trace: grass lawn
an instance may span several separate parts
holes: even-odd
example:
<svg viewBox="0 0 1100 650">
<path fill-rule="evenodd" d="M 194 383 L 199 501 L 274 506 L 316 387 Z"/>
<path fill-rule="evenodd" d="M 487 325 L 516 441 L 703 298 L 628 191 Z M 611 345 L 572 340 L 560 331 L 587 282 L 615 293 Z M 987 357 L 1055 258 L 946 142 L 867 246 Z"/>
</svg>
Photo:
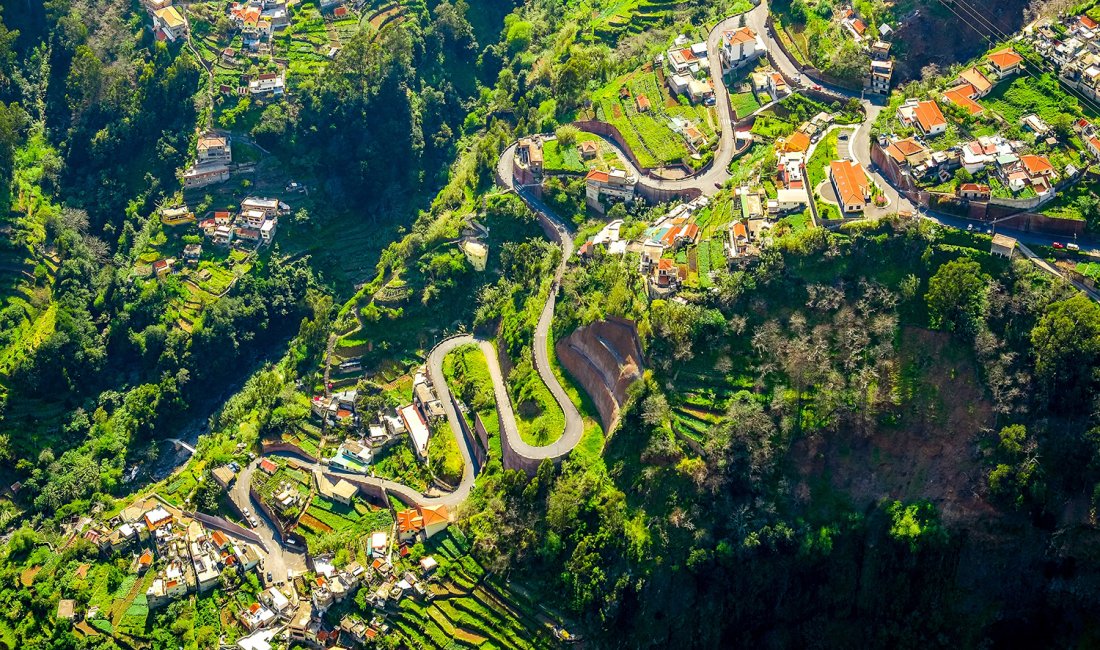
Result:
<svg viewBox="0 0 1100 650">
<path fill-rule="evenodd" d="M 837 142 L 839 131 L 834 129 L 828 133 L 817 145 L 812 155 L 806 165 L 806 171 L 810 186 L 814 189 L 827 178 L 827 168 L 830 162 L 838 159 Z"/>
<path fill-rule="evenodd" d="M 432 479 L 431 473 L 427 466 L 419 462 L 408 444 L 399 443 L 377 453 L 374 458 L 373 467 L 375 475 L 402 483 L 414 489 L 422 492 L 426 490 Z"/>
<path fill-rule="evenodd" d="M 450 485 L 457 485 L 461 480 L 464 469 L 464 460 L 454 436 L 447 423 L 443 422 L 439 426 L 433 427 L 428 449 L 428 465 L 434 475 Z"/>
<path fill-rule="evenodd" d="M 738 118 L 746 116 L 759 108 L 760 104 L 752 92 L 743 92 L 730 95 L 730 99 L 731 105 L 735 112 Z"/>
<path fill-rule="evenodd" d="M 1039 210 L 1041 214 L 1055 218 L 1074 220 L 1083 220 L 1084 217 L 1079 207 L 1077 207 L 1077 202 L 1088 197 L 1096 195 L 1088 183 L 1078 183 L 1059 193 Z"/>
</svg>

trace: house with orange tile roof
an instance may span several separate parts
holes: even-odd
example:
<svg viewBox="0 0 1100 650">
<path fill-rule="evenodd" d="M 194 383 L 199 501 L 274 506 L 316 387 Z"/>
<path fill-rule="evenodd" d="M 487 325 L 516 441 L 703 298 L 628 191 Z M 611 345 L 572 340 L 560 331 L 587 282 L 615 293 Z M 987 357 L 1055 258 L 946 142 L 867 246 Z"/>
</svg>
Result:
<svg viewBox="0 0 1100 650">
<path fill-rule="evenodd" d="M 397 513 L 397 525 L 398 537 L 401 541 L 406 542 L 418 539 L 427 539 L 444 530 L 450 523 L 450 513 L 446 505 L 437 505 L 433 506 L 421 506 L 404 510 Z"/>
<path fill-rule="evenodd" d="M 1100 139 L 1096 135 L 1089 137 L 1086 141 L 1086 146 L 1090 154 L 1095 158 L 1100 159 Z"/>
<path fill-rule="evenodd" d="M 971 97 L 975 99 L 986 96 L 994 86 L 993 82 L 988 79 L 977 67 L 970 67 L 959 73 L 957 80 L 959 84 L 969 84 L 973 89 L 974 93 Z"/>
<path fill-rule="evenodd" d="M 1022 68 L 1023 58 L 1011 48 L 1006 48 L 989 55 L 989 63 L 991 68 L 998 78 L 1003 78 L 1012 74 L 1018 71 Z"/>
<path fill-rule="evenodd" d="M 810 135 L 802 131 L 796 131 L 786 138 L 781 138 L 777 140 L 777 148 L 780 153 L 801 152 L 807 152 L 811 143 Z"/>
<path fill-rule="evenodd" d="M 973 183 L 965 183 L 958 186 L 956 193 L 959 198 L 968 200 L 987 201 L 991 196 L 991 189 L 988 185 Z"/>
<path fill-rule="evenodd" d="M 830 175 L 841 210 L 845 213 L 860 213 L 864 211 L 867 203 L 870 199 L 870 184 L 860 164 L 844 160 L 830 162 Z"/>
<path fill-rule="evenodd" d="M 139 557 L 137 563 L 137 569 L 139 574 L 144 574 L 152 565 L 154 559 L 152 552 L 147 548 Z"/>
<path fill-rule="evenodd" d="M 979 115 L 984 112 L 984 108 L 973 99 L 978 93 L 970 83 L 962 83 L 950 89 L 944 93 L 944 100 L 963 109 L 969 114 L 973 116 Z"/>
<path fill-rule="evenodd" d="M 211 540 L 215 547 L 221 550 L 225 549 L 229 544 L 229 539 L 221 530 L 213 530 L 211 534 Z"/>
<path fill-rule="evenodd" d="M 939 107 L 935 101 L 928 100 L 919 102 L 916 106 L 914 112 L 915 120 L 915 124 L 925 135 L 930 137 L 944 133 L 946 131 L 947 121 Z"/>
<path fill-rule="evenodd" d="M 908 165 L 911 167 L 915 167 L 923 163 L 929 157 L 929 153 L 928 149 L 912 138 L 908 138 L 891 142 L 885 148 L 886 153 L 900 165 Z"/>
<path fill-rule="evenodd" d="M 1056 173 L 1053 166 L 1047 157 L 1029 154 L 1020 156 L 1020 161 L 1031 178 L 1037 177 L 1053 178 Z"/>
<path fill-rule="evenodd" d="M 633 199 L 635 194 L 635 185 L 638 179 L 624 170 L 614 168 L 608 171 L 591 170 L 585 178 L 586 188 L 586 201 L 588 205 L 599 212 L 603 212 L 603 207 L 599 200 L 603 197 L 626 201 Z"/>
<path fill-rule="evenodd" d="M 665 258 L 661 258 L 653 269 L 651 279 L 653 285 L 659 289 L 668 290 L 677 288 L 679 284 L 679 268 L 672 259 Z"/>
<path fill-rule="evenodd" d="M 743 27 L 737 30 L 731 30 L 723 33 L 721 45 L 721 56 L 723 64 L 728 68 L 737 65 L 742 62 L 760 55 L 762 51 L 757 42 L 757 37 L 754 31 L 748 27 Z"/>
</svg>

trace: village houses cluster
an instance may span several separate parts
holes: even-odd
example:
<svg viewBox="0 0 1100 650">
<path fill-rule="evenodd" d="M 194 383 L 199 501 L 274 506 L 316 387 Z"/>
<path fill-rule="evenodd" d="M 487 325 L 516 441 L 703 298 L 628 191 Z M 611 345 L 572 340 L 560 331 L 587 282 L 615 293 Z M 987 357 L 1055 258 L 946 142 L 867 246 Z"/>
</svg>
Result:
<svg viewBox="0 0 1100 650">
<path fill-rule="evenodd" d="M 947 131 L 949 123 L 936 99 L 910 99 L 898 108 L 896 118 L 900 124 L 913 130 L 915 134 L 905 137 L 890 135 L 881 136 L 878 144 L 898 171 L 894 180 L 909 178 L 913 182 L 947 182 L 956 169 L 964 169 L 972 175 L 987 171 L 1015 195 L 1029 190 L 1040 199 L 1053 198 L 1059 178 L 1074 176 L 1078 171 L 1072 165 L 1063 170 L 1056 169 L 1047 156 L 1032 153 L 1035 143 L 1056 147 L 1058 141 L 1051 126 L 1034 113 L 1021 116 L 1019 126 L 1031 139 L 1011 140 L 998 134 L 984 135 L 946 148 L 937 148 L 935 141 Z M 957 74 L 954 83 L 940 98 L 945 105 L 953 105 L 974 116 L 984 114 L 985 108 L 976 101 L 988 95 L 996 84 L 1020 72 L 1024 63 L 1023 57 L 1009 47 L 988 54 L 984 63 L 966 68 Z M 988 200 L 992 191 L 987 183 L 960 183 L 956 191 L 961 199 Z M 1075 128 L 1087 138 L 1093 133 L 1088 122 L 1079 122 Z M 1092 155 L 1100 155 L 1100 141 L 1096 141 L 1098 151 Z"/>
<path fill-rule="evenodd" d="M 289 206 L 273 198 L 249 197 L 241 201 L 239 211 L 235 213 L 230 211 L 215 211 L 209 216 L 198 223 L 199 231 L 213 244 L 219 246 L 229 246 L 234 244 L 249 245 L 268 244 L 273 241 L 277 230 L 279 216 L 289 211 Z"/>
<path fill-rule="evenodd" d="M 1058 73 L 1061 79 L 1094 101 L 1100 101 L 1100 25 L 1088 15 L 1069 15 L 1058 20 L 1042 22 L 1028 27 L 1025 31 L 1025 36 L 1038 52 Z M 1092 154 L 1100 157 L 1100 150 Z"/>
<path fill-rule="evenodd" d="M 258 600 L 240 612 L 240 621 L 251 635 L 239 643 L 242 647 L 259 650 L 268 650 L 272 639 L 278 637 L 290 642 L 315 647 L 330 647 L 338 643 L 345 647 L 357 647 L 368 643 L 389 632 L 388 617 L 399 612 L 400 603 L 406 596 L 429 602 L 435 594 L 428 586 L 433 581 L 439 564 L 432 555 L 423 556 L 415 563 L 409 559 L 411 546 L 447 529 L 451 516 L 445 505 L 404 509 L 396 513 L 396 522 L 389 531 L 375 531 L 368 536 L 369 559 L 366 566 L 357 561 L 350 561 L 340 569 L 335 566 L 333 554 L 323 554 L 309 557 L 309 575 L 294 576 L 289 585 L 272 585 L 260 594 Z M 361 589 L 367 590 L 363 602 L 374 610 L 369 621 L 353 614 L 343 614 L 335 627 L 326 623 L 324 616 L 332 608 L 352 597 Z"/>
<path fill-rule="evenodd" d="M 340 424 L 360 434 L 358 438 L 345 440 L 333 456 L 324 460 L 330 467 L 352 473 L 368 474 L 373 455 L 382 449 L 400 442 L 406 435 L 419 461 L 426 462 L 428 444 L 431 433 L 431 425 L 445 419 L 445 411 L 426 373 L 422 368 L 414 377 L 412 402 L 397 408 L 386 409 L 376 414 L 359 414 L 356 408 L 357 393 L 354 389 L 332 392 L 315 396 L 312 401 L 312 412 L 328 424 Z M 370 419 L 365 425 L 361 417 L 365 415 Z"/>
<path fill-rule="evenodd" d="M 271 59 L 274 55 L 272 41 L 274 34 L 290 25 L 290 14 L 287 0 L 247 0 L 243 2 L 232 2 L 225 12 L 232 30 L 241 35 L 241 52 L 228 47 L 221 51 L 221 58 L 229 64 L 235 63 L 238 54 Z M 150 27 L 156 39 L 170 43 L 187 39 L 190 27 L 184 11 L 170 0 L 141 0 L 151 19 Z M 286 91 L 286 71 L 280 68 L 277 72 L 262 73 L 250 78 L 243 78 L 244 85 L 234 88 L 223 86 L 220 91 L 224 94 L 245 94 L 255 97 L 281 97 Z M 336 16 L 346 15 L 347 9 L 337 3 L 321 0 L 322 9 L 333 9 Z"/>
<path fill-rule="evenodd" d="M 190 593 L 204 593 L 219 585 L 225 569 L 234 568 L 239 574 L 262 566 L 262 552 L 257 546 L 258 538 L 244 530 L 217 518 L 188 514 L 154 496 L 137 501 L 106 522 L 85 521 L 74 532 L 99 547 L 105 557 L 124 552 L 131 557 L 131 570 L 139 576 L 153 570 L 155 575 L 146 593 L 149 608 L 157 608 Z"/>
</svg>

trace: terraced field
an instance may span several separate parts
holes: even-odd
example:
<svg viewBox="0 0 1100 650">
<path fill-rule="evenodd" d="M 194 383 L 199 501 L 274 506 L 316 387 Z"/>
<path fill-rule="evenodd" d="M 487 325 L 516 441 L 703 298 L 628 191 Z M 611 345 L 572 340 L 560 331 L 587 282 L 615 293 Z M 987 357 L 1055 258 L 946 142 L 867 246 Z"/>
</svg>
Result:
<svg viewBox="0 0 1100 650">
<path fill-rule="evenodd" d="M 717 141 L 715 126 L 718 122 L 713 109 L 700 105 L 686 105 L 671 97 L 660 71 L 654 71 L 648 65 L 618 78 L 593 94 L 596 117 L 617 127 L 642 166 L 650 168 L 679 163 L 692 154 L 683 136 L 677 131 L 674 119 L 689 123 L 701 131 L 708 141 L 706 148 L 712 147 Z M 642 94 L 650 101 L 651 109 L 641 114 L 637 109 L 635 98 Z M 624 87 L 630 90 L 630 97 L 621 98 L 619 90 Z"/>
<path fill-rule="evenodd" d="M 595 15 L 591 23 L 591 28 L 597 37 L 613 43 L 623 34 L 637 34 L 672 19 L 674 11 L 683 4 L 677 0 L 615 0 Z"/>
<path fill-rule="evenodd" d="M 406 598 L 401 603 L 399 613 L 390 619 L 399 639 L 414 648 L 498 648 L 502 650 L 527 650 L 556 647 L 556 643 L 544 615 L 522 595 L 496 584 L 467 552 L 466 546 L 449 531 L 432 539 L 428 544 L 428 551 L 444 565 L 449 565 L 448 581 L 432 585 L 432 599 L 427 602 Z"/>
</svg>

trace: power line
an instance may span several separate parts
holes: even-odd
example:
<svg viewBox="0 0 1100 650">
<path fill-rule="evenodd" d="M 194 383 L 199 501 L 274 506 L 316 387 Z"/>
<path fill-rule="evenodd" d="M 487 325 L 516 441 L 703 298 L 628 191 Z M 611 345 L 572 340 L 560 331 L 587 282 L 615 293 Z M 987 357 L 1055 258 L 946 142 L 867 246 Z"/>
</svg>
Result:
<svg viewBox="0 0 1100 650">
<path fill-rule="evenodd" d="M 955 0 L 955 5 L 967 11 L 967 16 L 963 16 L 950 5 L 947 0 L 940 0 L 941 4 L 992 45 L 996 45 L 991 35 L 1002 41 L 1009 41 L 1011 36 L 1002 31 L 978 10 L 962 0 Z M 1023 71 L 1037 81 L 1042 81 L 1028 66 L 1034 67 L 1041 73 L 1052 72 L 1058 82 L 1067 92 L 1081 101 L 1095 112 L 1100 113 L 1100 105 L 1077 89 L 1070 86 L 1058 75 L 1052 64 L 1049 69 L 1038 67 L 1023 56 Z M 984 28 L 989 30 L 990 34 L 983 33 L 983 29 L 975 25 L 972 20 L 979 22 Z"/>
</svg>

